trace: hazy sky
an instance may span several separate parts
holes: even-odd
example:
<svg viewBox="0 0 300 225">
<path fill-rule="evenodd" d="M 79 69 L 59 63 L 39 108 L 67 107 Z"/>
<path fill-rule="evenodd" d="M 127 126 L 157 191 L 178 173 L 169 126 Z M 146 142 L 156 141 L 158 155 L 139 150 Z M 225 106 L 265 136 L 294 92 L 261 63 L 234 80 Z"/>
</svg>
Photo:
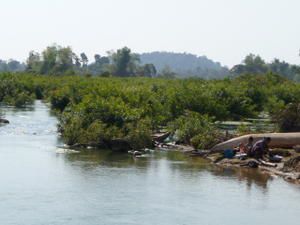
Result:
<svg viewBox="0 0 300 225">
<path fill-rule="evenodd" d="M 70 45 L 76 53 L 86 52 L 91 58 L 95 53 L 105 54 L 106 51 L 126 46 L 139 53 L 160 50 L 180 52 L 188 52 L 200 55 L 205 55 L 209 58 L 230 66 L 241 62 L 245 55 L 251 52 L 260 55 L 268 61 L 276 57 L 292 63 L 300 64 L 300 58 L 298 54 L 300 47 L 300 0 L 81 0 L 0 0 L 0 19 L 1 23 L 0 44 L 0 58 L 5 59 L 13 58 L 25 60 L 30 50 L 40 51 L 48 45 L 54 43 L 62 45 Z"/>
</svg>

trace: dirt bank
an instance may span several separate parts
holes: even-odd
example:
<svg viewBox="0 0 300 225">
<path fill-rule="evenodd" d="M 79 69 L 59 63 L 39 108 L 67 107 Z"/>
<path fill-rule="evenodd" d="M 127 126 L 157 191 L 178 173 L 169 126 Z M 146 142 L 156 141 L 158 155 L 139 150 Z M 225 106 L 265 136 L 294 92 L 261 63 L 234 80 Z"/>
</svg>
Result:
<svg viewBox="0 0 300 225">
<path fill-rule="evenodd" d="M 240 159 L 236 158 L 230 159 L 224 158 L 221 153 L 215 153 L 207 155 L 206 158 L 210 160 L 213 163 L 218 166 L 225 167 L 248 167 L 257 169 L 264 173 L 267 173 L 274 176 L 279 176 L 290 182 L 300 184 L 300 153 L 294 150 L 276 149 L 271 151 L 272 153 L 284 157 L 280 163 L 270 163 L 266 161 L 262 162 L 256 160 L 251 158 Z"/>
</svg>

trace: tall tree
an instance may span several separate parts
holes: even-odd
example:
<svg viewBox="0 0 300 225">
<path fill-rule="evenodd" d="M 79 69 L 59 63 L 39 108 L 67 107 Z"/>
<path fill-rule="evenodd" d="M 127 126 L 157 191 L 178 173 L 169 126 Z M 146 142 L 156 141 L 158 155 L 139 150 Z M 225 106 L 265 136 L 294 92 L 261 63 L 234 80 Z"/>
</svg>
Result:
<svg viewBox="0 0 300 225">
<path fill-rule="evenodd" d="M 59 47 L 58 51 L 58 55 L 56 68 L 56 72 L 59 74 L 74 74 L 74 65 L 73 63 L 74 59 L 74 55 L 75 55 L 72 50 L 71 47 Z"/>
<path fill-rule="evenodd" d="M 247 73 L 256 74 L 266 73 L 268 71 L 268 67 L 265 62 L 259 55 L 258 55 L 251 54 L 247 55 L 243 61 L 243 63 L 235 66 L 231 69 L 231 73 L 236 75 L 239 74 Z"/>
<path fill-rule="evenodd" d="M 26 71 L 31 72 L 33 72 L 40 73 L 41 65 L 42 63 L 40 54 L 36 52 L 32 51 L 29 54 L 29 56 L 26 62 L 27 64 L 27 66 Z"/>
<path fill-rule="evenodd" d="M 117 76 L 126 77 L 130 76 L 134 76 L 136 73 L 137 66 L 140 61 L 139 56 L 136 54 L 131 53 L 131 51 L 129 48 L 125 47 L 124 48 L 117 50 L 117 52 L 112 54 L 111 56 L 112 62 L 112 71 L 113 75 Z"/>
<path fill-rule="evenodd" d="M 88 60 L 89 62 L 88 58 L 85 53 L 81 53 L 80 55 L 82 64 L 84 68 L 85 67 L 86 68 L 88 64 Z"/>
<path fill-rule="evenodd" d="M 27 71 L 43 74 L 51 74 L 55 75 L 66 74 L 73 74 L 74 72 L 74 61 L 76 62 L 77 57 L 70 47 L 62 47 L 58 45 L 51 45 L 53 46 L 48 46 L 42 53 L 41 55 L 38 53 L 32 51 L 29 56 L 27 60 Z"/>
<path fill-rule="evenodd" d="M 79 69 L 80 71 L 81 65 L 81 60 L 75 53 L 73 57 L 74 59 L 75 65 L 78 71 Z"/>
<path fill-rule="evenodd" d="M 51 46 L 49 46 L 42 52 L 42 56 L 43 60 L 42 59 L 42 64 L 40 72 L 42 74 L 51 74 L 56 72 L 56 68 L 55 68 L 57 63 L 58 57 L 59 46 L 55 45 Z"/>
<path fill-rule="evenodd" d="M 141 66 L 138 73 L 140 74 L 137 74 L 143 76 L 148 77 L 152 77 L 156 76 L 157 72 L 157 71 L 154 65 L 152 64 L 146 64 L 142 66 Z"/>
</svg>

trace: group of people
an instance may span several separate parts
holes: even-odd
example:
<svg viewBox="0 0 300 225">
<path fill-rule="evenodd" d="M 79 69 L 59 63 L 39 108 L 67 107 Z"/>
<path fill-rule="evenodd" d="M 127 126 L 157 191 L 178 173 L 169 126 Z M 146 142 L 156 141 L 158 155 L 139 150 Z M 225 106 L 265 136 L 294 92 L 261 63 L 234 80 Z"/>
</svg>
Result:
<svg viewBox="0 0 300 225">
<path fill-rule="evenodd" d="M 257 159 L 262 159 L 265 154 L 269 154 L 269 145 L 271 141 L 271 139 L 270 137 L 266 137 L 254 143 L 254 139 L 251 135 L 248 140 L 247 144 L 241 143 L 239 145 L 237 149 L 238 152 L 243 154 L 247 154 L 247 156 Z"/>
</svg>

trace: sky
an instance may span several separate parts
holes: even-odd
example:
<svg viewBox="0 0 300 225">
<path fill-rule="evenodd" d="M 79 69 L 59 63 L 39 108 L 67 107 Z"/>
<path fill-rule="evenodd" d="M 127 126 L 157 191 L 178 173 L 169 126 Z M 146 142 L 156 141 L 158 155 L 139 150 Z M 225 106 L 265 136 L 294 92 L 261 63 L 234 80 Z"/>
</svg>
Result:
<svg viewBox="0 0 300 225">
<path fill-rule="evenodd" d="M 300 46 L 300 0 L 294 0 L 25 0 L 0 0 L 0 19 L 1 23 L 0 42 L 0 58 L 6 60 L 12 58 L 25 61 L 30 50 L 42 51 L 45 47 L 54 43 L 64 46 L 71 46 L 76 53 L 85 52 L 91 59 L 95 53 L 103 55 L 109 50 L 114 50 L 126 46 L 138 53 L 157 51 L 187 52 L 201 56 L 206 54 L 207 57 L 230 67 L 241 62 L 246 55 L 250 53 L 258 54 L 267 61 L 271 61 L 274 57 L 296 64 L 300 64 L 299 50 Z"/>
</svg>

